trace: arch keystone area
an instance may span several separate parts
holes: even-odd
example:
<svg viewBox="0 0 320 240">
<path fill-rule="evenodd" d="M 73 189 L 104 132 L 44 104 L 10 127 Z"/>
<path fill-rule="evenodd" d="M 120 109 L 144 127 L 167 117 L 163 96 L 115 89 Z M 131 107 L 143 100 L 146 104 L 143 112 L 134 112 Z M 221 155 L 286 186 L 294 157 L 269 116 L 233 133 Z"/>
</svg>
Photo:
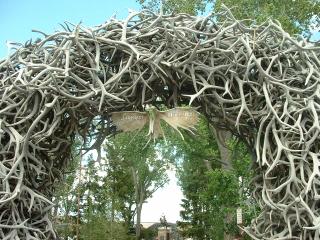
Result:
<svg viewBox="0 0 320 240">
<path fill-rule="evenodd" d="M 99 120 L 102 129 L 96 139 L 97 144 L 116 130 L 110 119 L 110 113 L 116 111 L 142 110 L 146 104 L 155 106 L 163 104 L 170 108 L 191 103 L 217 127 L 229 130 L 247 142 L 254 152 L 254 165 L 256 176 L 253 180 L 254 188 L 253 195 L 261 206 L 261 214 L 245 229 L 253 239 L 319 239 L 320 219 L 319 125 L 320 97 L 320 49 L 310 44 L 292 38 L 275 22 L 269 21 L 257 26 L 249 26 L 233 17 L 227 8 L 213 16 L 197 17 L 185 14 L 171 15 L 157 15 L 149 11 L 131 13 L 124 21 L 112 20 L 94 28 L 68 25 L 62 30 L 49 35 L 44 34 L 41 40 L 26 43 L 5 59 L 0 62 L 0 239 L 55 239 L 56 235 L 49 218 L 56 180 L 60 178 L 70 158 L 71 147 L 76 133 L 87 137 Z"/>
</svg>

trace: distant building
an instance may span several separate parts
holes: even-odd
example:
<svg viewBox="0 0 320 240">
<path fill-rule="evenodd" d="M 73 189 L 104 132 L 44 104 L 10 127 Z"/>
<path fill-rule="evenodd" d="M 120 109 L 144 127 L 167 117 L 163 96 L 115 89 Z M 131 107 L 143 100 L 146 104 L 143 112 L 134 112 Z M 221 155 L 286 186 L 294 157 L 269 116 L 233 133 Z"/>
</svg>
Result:
<svg viewBox="0 0 320 240">
<path fill-rule="evenodd" d="M 158 235 L 156 239 L 157 240 L 169 240 L 173 239 L 171 228 L 159 227 L 158 230 Z"/>
<path fill-rule="evenodd" d="M 152 223 L 148 222 L 150 223 L 141 223 L 144 229 L 146 229 L 149 231 L 154 233 L 154 236 L 143 239 L 146 240 L 192 240 L 189 238 L 183 238 L 181 234 L 180 234 L 176 224 L 172 223 L 167 223 L 167 227 L 165 227 L 160 223 Z"/>
</svg>

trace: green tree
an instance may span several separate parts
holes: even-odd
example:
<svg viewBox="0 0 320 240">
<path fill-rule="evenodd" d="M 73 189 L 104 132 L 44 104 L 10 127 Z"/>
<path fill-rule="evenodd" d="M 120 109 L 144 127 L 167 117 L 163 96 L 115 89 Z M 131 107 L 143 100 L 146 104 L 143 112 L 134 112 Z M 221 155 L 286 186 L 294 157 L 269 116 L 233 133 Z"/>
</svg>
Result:
<svg viewBox="0 0 320 240">
<path fill-rule="evenodd" d="M 127 235 L 127 231 L 126 227 L 122 224 L 118 222 L 113 222 L 103 217 L 99 216 L 91 216 L 93 217 L 89 219 L 88 223 L 82 225 L 81 230 L 81 239 L 98 240 L 106 240 L 104 239 L 113 240 L 132 240 L 135 238 L 132 236 Z"/>
<path fill-rule="evenodd" d="M 136 214 L 137 218 L 136 225 L 136 235 L 137 239 L 140 239 L 141 231 L 140 222 L 141 224 L 141 214 L 143 205 L 147 199 L 151 197 L 154 192 L 163 186 L 168 180 L 166 173 L 167 165 L 165 160 L 158 157 L 155 145 L 151 144 L 146 145 L 148 138 L 145 131 L 135 133 L 123 133 L 119 134 L 114 138 L 109 140 L 105 146 L 106 158 L 122 167 L 122 171 L 118 171 L 114 176 L 120 184 L 133 184 L 134 190 L 134 197 Z M 127 178 L 128 174 L 131 178 Z M 127 180 L 124 183 L 123 180 Z"/>
<path fill-rule="evenodd" d="M 56 223 L 59 235 L 65 239 L 67 239 L 74 236 L 76 232 L 72 225 L 76 223 L 77 203 L 77 198 L 78 190 L 77 185 L 74 184 L 77 178 L 77 173 L 79 168 L 80 158 L 80 152 L 81 142 L 79 138 L 76 138 L 75 144 L 73 145 L 71 150 L 72 152 L 71 159 L 68 166 L 63 174 L 63 178 L 56 184 L 55 194 L 53 200 L 55 204 L 53 211 L 54 224 Z M 59 225 L 63 225 L 62 227 Z"/>
<path fill-rule="evenodd" d="M 237 19 L 251 19 L 258 24 L 263 22 L 270 18 L 277 19 L 285 30 L 291 34 L 303 34 L 307 36 L 310 35 L 310 27 L 312 26 L 319 27 L 320 23 L 320 1 L 316 0 L 284 0 L 280 1 L 276 0 L 190 0 L 168 0 L 164 2 L 164 10 L 168 12 L 183 12 L 195 15 L 199 13 L 203 13 L 205 10 L 214 11 L 219 11 L 223 3 L 230 8 L 232 8 L 232 12 Z M 156 11 L 159 10 L 161 0 L 137 0 L 144 8 L 148 8 Z"/>
<path fill-rule="evenodd" d="M 112 214 L 112 198 L 109 191 L 110 187 L 109 183 L 106 181 L 104 181 L 106 172 L 106 166 L 101 162 L 97 162 L 92 156 L 88 156 L 86 160 L 86 164 L 84 167 L 82 179 L 81 183 L 79 186 L 81 189 L 82 195 L 81 203 L 83 211 L 83 216 L 86 221 L 91 218 L 96 216 L 105 218 L 113 221 Z"/>
<path fill-rule="evenodd" d="M 113 141 L 109 141 L 104 147 L 106 151 L 106 156 L 105 160 L 106 164 L 106 176 L 103 181 L 108 185 L 109 193 L 111 197 L 112 201 L 112 219 L 114 219 L 115 212 L 119 212 L 121 219 L 123 219 L 127 228 L 131 227 L 133 222 L 136 211 L 135 206 L 135 192 L 134 185 L 131 174 L 131 170 L 127 161 L 119 160 L 119 150 Z"/>
<path fill-rule="evenodd" d="M 219 161 L 219 153 L 216 141 L 211 137 L 207 122 L 202 118 L 197 128 L 196 135 L 192 136 L 186 133 L 184 135 L 184 140 L 175 134 L 167 134 L 169 143 L 165 153 L 166 156 L 176 160 L 178 180 L 183 192 L 184 196 L 182 203 L 183 210 L 181 212 L 182 221 L 178 223 L 183 230 L 183 235 L 201 240 L 211 239 L 208 230 L 211 223 L 208 202 L 203 201 L 202 194 L 207 191 L 208 178 L 206 174 L 210 170 L 221 167 L 221 163 Z"/>
<path fill-rule="evenodd" d="M 213 227 L 217 228 L 222 227 L 216 224 L 212 225 L 210 213 L 210 203 L 203 200 L 203 193 L 207 192 L 208 179 L 207 172 L 213 169 L 220 169 L 221 165 L 219 161 L 219 153 L 217 144 L 213 137 L 212 137 L 208 127 L 208 124 L 203 118 L 197 129 L 196 137 L 192 138 L 186 137 L 184 142 L 181 142 L 181 145 L 183 153 L 183 160 L 181 166 L 178 171 L 179 182 L 182 188 L 183 193 L 185 197 L 182 204 L 183 210 L 180 215 L 185 222 L 180 224 L 185 230 L 185 234 L 195 239 L 211 239 L 209 229 Z"/>
<path fill-rule="evenodd" d="M 114 239 L 130 239 L 128 232 L 132 224 L 134 216 L 137 215 L 136 231 L 137 239 L 140 239 L 141 231 L 140 227 L 142 206 L 147 199 L 151 197 L 154 192 L 165 184 L 168 180 L 166 174 L 167 162 L 160 157 L 155 144 L 145 144 L 149 141 L 145 131 L 138 133 L 119 134 L 114 138 L 109 138 L 104 147 L 107 156 L 100 162 L 96 161 L 91 155 L 83 157 L 82 162 L 80 159 L 80 141 L 73 151 L 75 158 L 67 169 L 67 174 L 57 189 L 55 199 L 57 206 L 53 212 L 57 217 L 62 225 L 67 227 L 60 228 L 59 233 L 66 239 L 69 237 L 74 238 L 77 234 L 77 229 L 80 227 L 80 239 L 103 239 L 106 234 Z M 77 224 L 77 217 L 80 216 L 80 223 L 81 227 Z M 101 224 L 101 228 L 94 228 L 95 224 Z M 82 166 L 80 172 L 80 160 Z"/>
<path fill-rule="evenodd" d="M 170 142 L 165 154 L 177 160 L 178 178 L 185 198 L 182 201 L 183 210 L 181 213 L 182 220 L 179 224 L 183 230 L 183 234 L 194 239 L 229 239 L 238 233 L 238 229 L 235 216 L 236 208 L 241 206 L 245 215 L 245 219 L 252 219 L 252 210 L 256 205 L 250 197 L 250 180 L 252 176 L 250 169 L 251 158 L 244 144 L 234 141 L 234 137 L 224 146 L 232 150 L 230 157 L 233 168 L 229 169 L 222 167 L 225 163 L 221 158 L 220 148 L 211 129 L 211 127 L 205 119 L 201 119 L 196 132 L 196 136 L 185 135 L 185 142 L 173 135 L 168 138 Z"/>
</svg>

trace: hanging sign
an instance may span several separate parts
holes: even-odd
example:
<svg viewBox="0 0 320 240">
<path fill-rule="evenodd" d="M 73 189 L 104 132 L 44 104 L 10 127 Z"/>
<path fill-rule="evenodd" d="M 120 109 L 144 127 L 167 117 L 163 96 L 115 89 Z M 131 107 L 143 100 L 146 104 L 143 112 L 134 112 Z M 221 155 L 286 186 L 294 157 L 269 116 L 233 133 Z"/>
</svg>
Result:
<svg viewBox="0 0 320 240">
<path fill-rule="evenodd" d="M 199 113 L 192 108 L 186 107 L 178 107 L 165 111 L 160 111 L 155 108 L 152 108 L 145 112 L 128 111 L 116 112 L 111 113 L 111 118 L 113 122 L 119 130 L 126 132 L 130 131 L 139 130 L 143 128 L 145 124 L 149 123 L 149 131 L 148 135 L 151 137 L 156 138 L 163 135 L 163 131 L 160 124 L 160 120 L 164 120 L 166 123 L 179 132 L 183 139 L 183 136 L 178 128 L 181 128 L 190 131 L 194 130 L 197 123 L 199 119 Z"/>
</svg>

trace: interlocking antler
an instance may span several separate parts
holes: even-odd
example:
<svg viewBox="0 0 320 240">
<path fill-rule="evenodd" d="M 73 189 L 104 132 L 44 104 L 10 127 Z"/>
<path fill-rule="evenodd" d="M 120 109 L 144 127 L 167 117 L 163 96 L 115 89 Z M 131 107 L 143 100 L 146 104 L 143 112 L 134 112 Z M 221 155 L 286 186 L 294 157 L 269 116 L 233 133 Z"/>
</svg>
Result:
<svg viewBox="0 0 320 240">
<path fill-rule="evenodd" d="M 255 166 L 257 175 L 254 181 L 255 190 L 253 194 L 261 205 L 262 212 L 246 230 L 254 239 L 317 239 L 319 235 L 319 152 L 320 70 L 319 49 L 311 44 L 290 37 L 277 22 L 268 21 L 258 26 L 244 24 L 233 17 L 228 10 L 203 18 L 185 14 L 171 15 L 157 15 L 147 10 L 133 13 L 124 21 L 112 20 L 94 28 L 66 25 L 64 30 L 49 35 L 45 34 L 42 40 L 26 44 L 0 63 L 0 239 L 45 239 L 56 238 L 48 215 L 52 206 L 51 200 L 56 180 L 60 178 L 70 158 L 71 145 L 77 132 L 84 137 L 95 134 L 97 120 L 105 127 L 99 129 L 97 145 L 114 129 L 108 123 L 108 113 L 115 111 L 141 110 L 144 104 L 156 105 L 160 103 L 172 107 L 187 102 L 200 107 L 200 111 L 215 125 L 226 128 L 246 140 L 255 151 Z"/>
</svg>

